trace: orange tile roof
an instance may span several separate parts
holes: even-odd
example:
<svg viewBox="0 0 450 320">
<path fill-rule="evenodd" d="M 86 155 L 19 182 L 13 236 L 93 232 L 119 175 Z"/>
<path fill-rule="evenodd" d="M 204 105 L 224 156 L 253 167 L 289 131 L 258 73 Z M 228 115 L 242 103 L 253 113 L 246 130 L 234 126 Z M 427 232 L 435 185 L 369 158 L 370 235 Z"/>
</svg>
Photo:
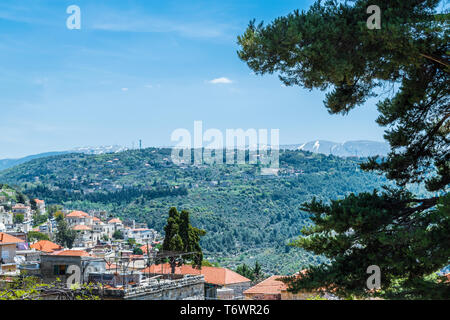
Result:
<svg viewBox="0 0 450 320">
<path fill-rule="evenodd" d="M 281 294 L 281 291 L 286 290 L 287 288 L 286 284 L 276 279 L 280 279 L 284 277 L 283 276 L 279 276 L 275 275 L 276 276 L 272 276 L 258 284 L 248 289 L 243 292 L 245 294 L 271 294 L 269 295 Z"/>
<path fill-rule="evenodd" d="M 101 221 L 99 218 L 95 217 L 91 218 L 94 220 L 92 221 Z"/>
<path fill-rule="evenodd" d="M 91 227 L 84 225 L 77 225 L 72 228 L 72 229 L 76 231 L 88 231 L 92 230 Z"/>
<path fill-rule="evenodd" d="M 70 218 L 75 217 L 79 217 L 77 218 L 86 217 L 90 216 L 86 213 L 81 211 L 72 211 L 71 213 L 66 216 Z"/>
<path fill-rule="evenodd" d="M 44 204 L 45 203 L 44 200 L 36 199 L 33 200 L 37 203 L 35 204 Z"/>
<path fill-rule="evenodd" d="M 203 266 L 201 270 L 193 268 L 191 265 L 184 265 L 175 269 L 175 273 L 178 274 L 204 275 L 205 279 L 205 282 L 212 284 L 219 285 L 227 285 L 246 282 L 250 282 L 251 280 L 246 278 L 235 272 L 229 269 L 216 267 L 209 267 Z M 147 273 L 163 273 L 167 274 L 172 272 L 169 264 L 162 265 L 153 265 L 141 271 Z"/>
<path fill-rule="evenodd" d="M 4 244 L 17 243 L 26 242 L 23 240 L 5 233 L 0 232 L 0 244 Z"/>
<path fill-rule="evenodd" d="M 59 250 L 63 249 L 63 247 L 50 241 L 46 240 L 42 240 L 31 245 L 30 248 L 36 249 L 36 250 L 48 253 L 51 253 L 57 250 Z"/>
<path fill-rule="evenodd" d="M 87 256 L 91 256 L 86 251 L 78 250 L 63 250 L 65 251 L 56 252 L 51 255 L 66 256 L 80 256 L 78 257 Z"/>
<path fill-rule="evenodd" d="M 110 220 L 109 219 L 108 223 L 122 223 L 120 219 L 116 218 L 114 218 Z"/>
</svg>

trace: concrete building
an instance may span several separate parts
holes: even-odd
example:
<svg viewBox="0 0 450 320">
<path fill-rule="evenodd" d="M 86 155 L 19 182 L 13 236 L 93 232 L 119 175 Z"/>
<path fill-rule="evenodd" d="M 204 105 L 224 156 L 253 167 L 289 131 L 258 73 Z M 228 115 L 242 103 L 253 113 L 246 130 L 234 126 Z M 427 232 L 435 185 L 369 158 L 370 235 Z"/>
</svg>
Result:
<svg viewBox="0 0 450 320">
<path fill-rule="evenodd" d="M 13 213 L 9 212 L 7 212 L 3 210 L 3 211 L 0 212 L 0 223 L 4 224 L 5 226 L 8 225 L 12 225 L 13 223 Z M 1 208 L 3 208 L 2 206 Z"/>
<path fill-rule="evenodd" d="M 75 238 L 74 247 L 93 247 L 97 244 L 100 239 L 100 233 L 94 232 L 93 228 L 91 226 L 87 225 L 77 225 L 71 228 L 77 232 L 77 237 Z"/>
<path fill-rule="evenodd" d="M 155 240 L 157 236 L 157 232 L 155 230 L 151 229 L 144 228 L 141 228 L 137 229 L 124 229 L 124 240 L 133 239 L 138 243 L 141 244 L 148 243 L 146 242 L 151 243 Z"/>
<path fill-rule="evenodd" d="M 38 212 L 42 215 L 46 214 L 46 210 L 45 201 L 43 200 L 38 199 L 34 199 L 35 202 L 38 210 L 40 211 Z"/>
<path fill-rule="evenodd" d="M 67 223 L 72 227 L 78 225 L 92 225 L 93 221 L 93 217 L 89 216 L 90 215 L 82 211 L 73 211 L 65 216 Z"/>
<path fill-rule="evenodd" d="M 114 218 L 110 220 L 109 219 L 108 224 L 113 225 L 114 231 L 120 230 L 118 231 L 122 231 L 124 230 L 124 226 L 120 219 L 116 218 Z"/>
<path fill-rule="evenodd" d="M 41 255 L 40 271 L 40 275 L 45 283 L 49 283 L 54 282 L 58 277 L 63 282 L 67 281 L 68 276 L 67 271 L 69 266 L 73 265 L 79 267 L 83 281 L 87 282 L 90 272 L 100 273 L 106 271 L 106 263 L 103 259 L 99 259 L 88 254 L 87 252 L 78 250 L 63 250 L 65 251 L 60 251 L 50 254 L 45 254 Z"/>
<path fill-rule="evenodd" d="M 100 236 L 100 240 L 105 236 L 107 236 L 109 240 L 110 239 L 111 239 L 114 232 L 114 225 L 106 224 L 99 220 L 94 220 L 94 224 L 93 224 L 92 228 L 94 232 L 99 234 Z"/>
<path fill-rule="evenodd" d="M 15 256 L 16 258 L 17 247 L 19 243 L 24 243 L 24 240 L 18 238 L 14 236 L 10 235 L 6 233 L 0 233 L 0 273 L 15 271 L 16 267 Z"/>
<path fill-rule="evenodd" d="M 31 220 L 32 218 L 31 207 L 23 204 L 17 204 L 12 207 L 12 212 L 14 215 L 15 216 L 20 214 L 24 216 L 24 220 Z"/>
</svg>

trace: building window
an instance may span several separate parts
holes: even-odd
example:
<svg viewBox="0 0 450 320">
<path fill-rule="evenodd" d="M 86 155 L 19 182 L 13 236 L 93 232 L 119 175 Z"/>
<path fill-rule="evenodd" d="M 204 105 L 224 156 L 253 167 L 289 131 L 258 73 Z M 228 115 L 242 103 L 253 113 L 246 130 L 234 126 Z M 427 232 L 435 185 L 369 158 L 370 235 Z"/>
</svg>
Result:
<svg viewBox="0 0 450 320">
<path fill-rule="evenodd" d="M 67 265 L 54 265 L 54 275 L 65 275 L 66 273 Z"/>
</svg>

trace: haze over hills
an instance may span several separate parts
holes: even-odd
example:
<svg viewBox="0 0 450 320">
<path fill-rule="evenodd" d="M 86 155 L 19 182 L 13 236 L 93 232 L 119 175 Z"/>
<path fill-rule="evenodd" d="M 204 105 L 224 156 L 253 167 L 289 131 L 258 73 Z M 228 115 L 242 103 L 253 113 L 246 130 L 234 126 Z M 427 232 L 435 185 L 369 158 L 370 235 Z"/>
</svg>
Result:
<svg viewBox="0 0 450 320">
<path fill-rule="evenodd" d="M 110 146 L 86 147 L 78 147 L 71 150 L 61 151 L 47 152 L 15 159 L 0 159 L 0 171 L 25 163 L 32 160 L 42 158 L 54 156 L 71 153 L 97 154 L 111 153 L 124 151 L 129 150 L 125 147 L 115 145 Z"/>
</svg>

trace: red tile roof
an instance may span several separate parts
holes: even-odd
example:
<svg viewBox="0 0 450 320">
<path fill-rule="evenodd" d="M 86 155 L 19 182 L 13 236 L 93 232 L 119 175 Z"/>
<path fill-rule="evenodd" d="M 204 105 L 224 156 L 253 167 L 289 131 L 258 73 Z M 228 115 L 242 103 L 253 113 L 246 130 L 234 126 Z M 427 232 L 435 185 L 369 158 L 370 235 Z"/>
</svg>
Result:
<svg viewBox="0 0 450 320">
<path fill-rule="evenodd" d="M 26 242 L 23 240 L 5 233 L 0 232 L 0 244 L 6 244 L 17 243 Z"/>
<path fill-rule="evenodd" d="M 281 291 L 286 290 L 287 288 L 286 284 L 276 279 L 280 279 L 284 277 L 282 276 L 278 276 L 274 275 L 276 276 L 272 276 L 258 284 L 248 289 L 243 292 L 245 294 L 265 294 L 272 295 L 281 294 Z"/>
<path fill-rule="evenodd" d="M 77 225 L 72 228 L 72 229 L 76 231 L 88 231 L 92 230 L 91 227 L 84 225 Z"/>
<path fill-rule="evenodd" d="M 116 218 L 114 218 L 110 220 L 107 222 L 111 224 L 112 223 L 122 223 L 120 219 Z"/>
<path fill-rule="evenodd" d="M 53 253 L 52 255 L 65 256 L 80 256 L 78 257 L 87 256 L 91 256 L 86 251 L 78 250 L 63 250 L 65 251 L 61 251 Z"/>
<path fill-rule="evenodd" d="M 213 267 L 209 267 L 203 266 L 201 270 L 193 268 L 191 265 L 184 265 L 175 269 L 175 273 L 178 274 L 204 275 L 205 279 L 205 282 L 212 284 L 224 286 L 225 285 L 247 282 L 249 282 L 252 280 L 246 278 L 235 272 L 231 270 L 225 268 Z M 166 274 L 171 273 L 171 269 L 169 264 L 162 265 L 153 265 L 141 271 L 147 273 L 162 273 Z"/>
<path fill-rule="evenodd" d="M 86 217 L 90 216 L 86 213 L 81 211 L 72 211 L 71 213 L 66 216 L 70 218 L 75 217 L 79 217 L 77 218 Z"/>
<path fill-rule="evenodd" d="M 34 199 L 35 203 L 38 204 L 44 204 L 45 203 L 44 200 L 36 199 Z"/>
<path fill-rule="evenodd" d="M 30 248 L 36 249 L 36 250 L 48 253 L 51 253 L 57 250 L 59 250 L 63 249 L 63 247 L 50 241 L 46 240 L 42 240 L 31 245 Z"/>
</svg>

